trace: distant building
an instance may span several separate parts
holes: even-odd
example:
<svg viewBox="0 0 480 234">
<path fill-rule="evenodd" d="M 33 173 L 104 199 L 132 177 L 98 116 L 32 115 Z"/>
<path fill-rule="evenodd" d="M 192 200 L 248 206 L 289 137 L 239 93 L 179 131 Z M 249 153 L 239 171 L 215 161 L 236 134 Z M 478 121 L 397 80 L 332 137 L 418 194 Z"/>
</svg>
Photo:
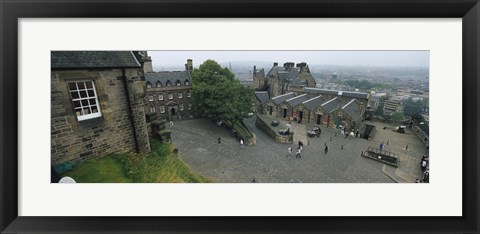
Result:
<svg viewBox="0 0 480 234">
<path fill-rule="evenodd" d="M 148 120 L 158 119 L 167 121 L 174 120 L 189 119 L 194 118 L 191 109 L 191 95 L 192 79 L 191 74 L 193 70 L 193 64 L 191 59 L 188 59 L 184 71 L 168 71 L 154 72 L 151 70 L 147 70 L 145 74 L 145 82 L 147 93 L 145 100 L 146 105 L 145 110 Z"/>
<path fill-rule="evenodd" d="M 403 113 L 403 102 L 397 99 L 389 99 L 384 101 L 384 107 L 383 111 L 385 115 L 390 115 L 395 112 L 398 112 Z"/>
<path fill-rule="evenodd" d="M 51 160 L 52 166 L 67 163 L 75 164 L 92 157 L 99 157 L 118 152 L 124 152 L 145 153 L 150 151 L 150 146 L 144 110 L 144 57 L 141 52 L 123 51 L 52 51 L 51 56 Z"/>
<path fill-rule="evenodd" d="M 305 62 L 299 63 L 295 67 L 293 62 L 284 63 L 283 67 L 280 66 L 275 62 L 269 72 L 266 75 L 264 69 L 258 69 L 254 65 L 253 74 L 253 86 L 256 91 L 267 91 L 271 97 L 275 97 L 291 92 L 297 93 L 298 94 L 302 92 L 304 87 L 316 87 L 316 82 L 311 74 L 307 64 Z"/>
</svg>

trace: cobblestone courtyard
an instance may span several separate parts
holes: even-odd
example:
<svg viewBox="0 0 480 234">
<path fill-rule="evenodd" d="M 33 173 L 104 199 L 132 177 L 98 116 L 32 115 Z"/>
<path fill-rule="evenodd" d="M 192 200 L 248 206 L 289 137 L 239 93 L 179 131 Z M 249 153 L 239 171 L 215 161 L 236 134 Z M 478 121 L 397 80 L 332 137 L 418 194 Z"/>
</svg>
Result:
<svg viewBox="0 0 480 234">
<path fill-rule="evenodd" d="M 204 119 L 177 121 L 172 129 L 172 138 L 175 148 L 179 148 L 179 156 L 194 171 L 219 183 L 251 183 L 253 179 L 260 183 L 379 183 L 412 182 L 421 177 L 419 162 L 421 156 L 427 152 L 423 145 L 409 129 L 404 135 L 394 132 L 390 129 L 383 130 L 384 124 L 378 125 L 377 132 L 374 139 L 370 141 L 350 136 L 346 138 L 334 129 L 328 128 L 322 128 L 322 135 L 318 138 L 302 138 L 306 140 L 301 160 L 294 157 L 295 149 L 290 160 L 287 156 L 287 150 L 290 145 L 294 150 L 296 145 L 278 143 L 274 141 L 255 126 L 255 116 L 246 120 L 245 124 L 253 130 L 257 137 L 256 145 L 241 147 L 238 141 L 232 137 L 227 129 L 217 126 L 209 120 Z M 396 168 L 360 156 L 362 150 L 370 146 L 377 147 L 382 141 L 390 143 L 386 149 L 400 154 L 400 166 Z M 304 125 L 302 126 L 292 126 L 292 129 L 310 129 L 314 126 Z M 323 152 L 325 142 L 329 147 L 328 155 Z M 221 144 L 216 140 L 221 137 Z M 404 148 L 409 144 L 408 150 Z"/>
</svg>

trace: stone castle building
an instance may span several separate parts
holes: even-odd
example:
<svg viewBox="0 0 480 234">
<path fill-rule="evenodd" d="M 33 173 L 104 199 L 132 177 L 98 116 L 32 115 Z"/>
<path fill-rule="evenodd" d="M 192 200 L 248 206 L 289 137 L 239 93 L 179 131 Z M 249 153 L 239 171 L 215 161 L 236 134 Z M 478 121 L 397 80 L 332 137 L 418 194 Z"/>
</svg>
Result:
<svg viewBox="0 0 480 234">
<path fill-rule="evenodd" d="M 275 62 L 272 67 L 266 75 L 264 69 L 258 69 L 254 65 L 253 74 L 253 88 L 257 91 L 267 91 L 270 97 L 274 97 L 290 92 L 296 93 L 298 94 L 302 92 L 304 87 L 316 87 L 316 82 L 310 72 L 308 65 L 304 62 L 298 63 L 295 67 L 293 62 L 284 63 L 283 67 L 279 66 L 277 62 Z"/>
<path fill-rule="evenodd" d="M 147 119 L 150 120 L 156 119 L 163 120 L 174 120 L 189 119 L 193 118 L 190 101 L 191 97 L 192 78 L 191 74 L 193 70 L 193 64 L 191 59 L 188 59 L 185 65 L 185 71 L 169 71 L 153 72 L 151 64 L 149 65 L 149 69 L 145 70 L 146 92 L 147 90 L 145 111 L 147 114 Z"/>
<path fill-rule="evenodd" d="M 69 162 L 73 164 L 92 157 L 102 156 L 117 152 L 124 152 L 145 153 L 150 151 L 150 147 L 144 108 L 144 56 L 141 52 L 123 51 L 52 51 L 51 56 L 51 162 L 53 166 Z"/>
<path fill-rule="evenodd" d="M 328 127 L 337 128 L 341 126 L 346 128 L 347 131 L 364 131 L 363 121 L 365 116 L 365 111 L 368 103 L 369 97 L 368 93 L 329 90 L 314 88 L 310 88 L 304 87 L 301 93 L 297 93 L 291 92 L 268 99 L 268 95 L 266 91 L 259 91 L 255 92 L 257 102 L 257 113 L 287 120 L 292 120 L 304 123 L 312 123 Z"/>
</svg>

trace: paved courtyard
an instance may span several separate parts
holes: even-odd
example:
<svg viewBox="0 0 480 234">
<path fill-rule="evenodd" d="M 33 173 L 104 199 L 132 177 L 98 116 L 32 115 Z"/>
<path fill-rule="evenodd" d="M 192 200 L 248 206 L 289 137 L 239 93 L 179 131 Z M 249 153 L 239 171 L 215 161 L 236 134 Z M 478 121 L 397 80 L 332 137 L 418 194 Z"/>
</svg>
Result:
<svg viewBox="0 0 480 234">
<path fill-rule="evenodd" d="M 253 130 L 257 137 L 255 145 L 241 147 L 238 141 L 223 127 L 217 127 L 215 123 L 205 119 L 177 121 L 172 129 L 172 141 L 179 150 L 179 157 L 194 171 L 218 183 L 251 183 L 253 179 L 260 183 L 379 183 L 414 182 L 416 178 L 420 178 L 419 160 L 426 150 L 422 143 L 409 130 L 404 134 L 394 132 L 389 129 L 383 130 L 384 123 L 379 126 L 374 139 L 370 141 L 350 136 L 346 138 L 333 128 L 322 128 L 322 135 L 318 138 L 304 138 L 304 148 L 301 159 L 295 159 L 295 149 L 290 159 L 287 156 L 287 150 L 290 145 L 294 150 L 296 145 L 278 143 L 274 141 L 255 126 L 255 116 L 246 120 L 245 124 Z M 400 154 L 400 166 L 396 168 L 360 156 L 362 150 L 370 146 L 377 147 L 383 141 L 389 143 L 386 149 Z M 311 129 L 313 125 L 294 126 L 291 129 Z M 325 143 L 330 147 L 327 155 L 323 151 Z M 221 137 L 221 144 L 216 140 Z M 409 144 L 408 151 L 404 148 Z"/>
</svg>

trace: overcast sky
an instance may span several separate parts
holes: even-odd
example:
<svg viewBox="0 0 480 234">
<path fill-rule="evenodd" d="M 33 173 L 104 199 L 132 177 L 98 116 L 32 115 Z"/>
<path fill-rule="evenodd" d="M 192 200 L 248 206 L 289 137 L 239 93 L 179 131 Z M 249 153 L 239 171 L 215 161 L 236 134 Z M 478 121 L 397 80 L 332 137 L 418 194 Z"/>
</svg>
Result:
<svg viewBox="0 0 480 234">
<path fill-rule="evenodd" d="M 277 62 L 281 65 L 285 62 L 306 62 L 307 64 L 351 66 L 366 66 L 411 67 L 429 67 L 429 51 L 147 51 L 152 58 L 154 67 L 183 67 L 187 59 L 192 59 L 195 68 L 208 59 L 212 59 L 220 63 L 224 62 L 247 61 L 262 61 L 270 63 Z"/>
</svg>

